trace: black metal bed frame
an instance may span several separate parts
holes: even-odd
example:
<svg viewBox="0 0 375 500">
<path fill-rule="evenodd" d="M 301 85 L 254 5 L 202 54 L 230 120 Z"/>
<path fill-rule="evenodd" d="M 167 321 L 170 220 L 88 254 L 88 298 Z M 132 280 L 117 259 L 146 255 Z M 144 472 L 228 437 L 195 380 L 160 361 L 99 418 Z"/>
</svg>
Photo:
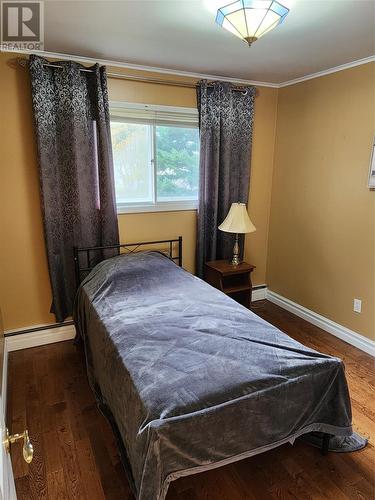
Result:
<svg viewBox="0 0 375 500">
<path fill-rule="evenodd" d="M 89 247 L 74 247 L 73 249 L 75 270 L 76 283 L 78 287 L 83 277 L 83 273 L 87 274 L 101 261 L 110 257 L 103 257 L 103 251 L 110 250 L 117 250 L 118 255 L 122 253 L 127 254 L 140 252 L 145 250 L 139 250 L 140 247 L 144 246 L 168 244 L 169 246 L 168 253 L 167 251 L 155 248 L 155 250 L 161 251 L 171 260 L 177 263 L 182 268 L 182 236 L 180 236 L 176 239 L 162 240 L 142 242 L 103 246 Z M 96 259 L 93 265 L 90 256 L 91 258 L 93 252 L 97 253 L 102 252 L 102 258 Z M 178 243 L 178 254 L 174 256 L 174 243 Z M 86 256 L 84 268 L 81 266 L 82 254 Z"/>
</svg>

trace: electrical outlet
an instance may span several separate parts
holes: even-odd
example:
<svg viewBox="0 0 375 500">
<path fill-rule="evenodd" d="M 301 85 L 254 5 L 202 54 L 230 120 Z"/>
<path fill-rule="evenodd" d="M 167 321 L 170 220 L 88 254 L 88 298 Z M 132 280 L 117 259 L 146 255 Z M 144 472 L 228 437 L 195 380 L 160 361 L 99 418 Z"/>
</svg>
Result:
<svg viewBox="0 0 375 500">
<path fill-rule="evenodd" d="M 353 304 L 353 308 L 354 312 L 361 313 L 362 305 L 362 300 L 358 299 L 355 298 Z"/>
</svg>

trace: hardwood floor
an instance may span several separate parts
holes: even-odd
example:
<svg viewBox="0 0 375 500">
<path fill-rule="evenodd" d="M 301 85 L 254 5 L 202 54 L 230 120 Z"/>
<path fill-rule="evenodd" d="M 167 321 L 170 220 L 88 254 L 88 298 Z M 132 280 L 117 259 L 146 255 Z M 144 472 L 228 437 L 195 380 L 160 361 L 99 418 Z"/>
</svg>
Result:
<svg viewBox="0 0 375 500">
<path fill-rule="evenodd" d="M 18 432 L 28 427 L 34 447 L 34 460 L 29 466 L 22 460 L 21 445 L 12 445 L 12 459 L 18 498 L 27 500 L 46 499 L 133 500 L 117 453 L 114 438 L 107 422 L 98 410 L 86 378 L 83 353 L 69 341 L 11 353 L 9 359 L 8 422 L 11 432 Z M 226 467 L 181 479 L 171 484 L 167 500 L 338 499 L 374 499 L 375 450 L 374 359 L 299 318 L 266 301 L 254 303 L 254 312 L 308 346 L 326 353 L 341 357 L 345 363 L 352 401 L 354 429 L 370 439 L 369 445 L 359 452 L 344 454 L 329 453 L 326 457 L 321 456 L 318 450 L 298 441 L 293 446 L 287 445 Z"/>
</svg>

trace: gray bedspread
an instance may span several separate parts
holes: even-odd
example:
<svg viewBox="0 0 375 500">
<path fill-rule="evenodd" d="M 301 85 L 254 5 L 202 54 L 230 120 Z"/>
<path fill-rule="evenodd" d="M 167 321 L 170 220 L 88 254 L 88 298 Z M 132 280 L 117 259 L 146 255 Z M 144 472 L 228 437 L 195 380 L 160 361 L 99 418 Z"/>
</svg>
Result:
<svg viewBox="0 0 375 500">
<path fill-rule="evenodd" d="M 77 294 L 74 317 L 77 329 L 85 344 L 89 380 L 101 402 L 109 407 L 122 438 L 139 500 L 164 500 L 170 482 L 178 477 L 218 466 L 265 451 L 311 431 L 319 431 L 343 436 L 351 434 L 351 405 L 342 361 L 307 348 L 209 285 L 180 268 L 160 253 L 146 252 L 132 255 L 114 257 L 99 264 L 84 281 Z"/>
</svg>

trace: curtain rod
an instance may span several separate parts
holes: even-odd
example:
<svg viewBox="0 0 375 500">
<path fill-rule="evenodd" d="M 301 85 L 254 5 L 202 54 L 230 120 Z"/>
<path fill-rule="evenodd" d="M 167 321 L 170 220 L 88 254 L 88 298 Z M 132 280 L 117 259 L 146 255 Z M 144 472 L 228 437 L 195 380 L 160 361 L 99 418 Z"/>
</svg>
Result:
<svg viewBox="0 0 375 500">
<path fill-rule="evenodd" d="M 153 77 L 140 76 L 132 75 L 128 75 L 120 73 L 116 73 L 108 72 L 107 75 L 108 78 L 125 80 L 146 83 L 154 84 L 188 88 L 195 89 L 197 86 L 197 82 L 187 82 L 175 80 L 160 79 Z M 248 87 L 243 85 L 237 85 L 232 88 L 233 91 L 245 92 Z M 56 64 L 50 63 L 43 63 L 43 66 L 48 67 L 59 69 L 62 69 L 62 67 Z M 25 67 L 27 65 L 28 59 L 22 58 L 18 58 L 17 60 L 20 65 Z M 80 71 L 90 73 L 94 71 L 86 68 L 80 68 Z M 209 86 L 213 86 L 213 83 L 209 82 Z"/>
</svg>

